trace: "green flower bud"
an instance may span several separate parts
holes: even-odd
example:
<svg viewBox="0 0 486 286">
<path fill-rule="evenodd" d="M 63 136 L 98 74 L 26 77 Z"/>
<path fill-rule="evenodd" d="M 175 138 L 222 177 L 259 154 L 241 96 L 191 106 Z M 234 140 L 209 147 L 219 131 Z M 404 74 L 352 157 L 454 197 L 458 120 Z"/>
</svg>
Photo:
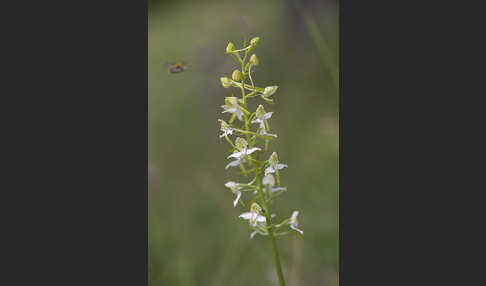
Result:
<svg viewBox="0 0 486 286">
<path fill-rule="evenodd" d="M 242 76 L 241 77 L 241 72 L 238 70 L 234 70 L 234 72 L 232 74 L 232 79 L 235 81 L 240 81 Z"/>
<path fill-rule="evenodd" d="M 259 61 L 256 55 L 257 54 L 253 54 L 250 58 L 250 60 L 249 61 L 252 66 L 257 66 L 259 63 Z"/>
<path fill-rule="evenodd" d="M 268 86 L 270 87 L 266 87 L 263 94 L 266 97 L 268 97 L 274 94 L 278 88 L 278 86 Z"/>
<path fill-rule="evenodd" d="M 234 51 L 234 47 L 233 43 L 229 42 L 226 48 L 226 53 L 229 54 L 233 52 Z"/>
<path fill-rule="evenodd" d="M 242 150 L 248 146 L 248 142 L 244 139 L 239 137 L 237 137 L 235 141 L 235 145 L 238 150 Z"/>
<path fill-rule="evenodd" d="M 229 88 L 231 85 L 231 80 L 227 77 L 221 77 L 220 79 L 223 87 L 225 88 Z"/>
<path fill-rule="evenodd" d="M 252 46 L 256 46 L 260 40 L 260 38 L 258 37 L 254 37 L 250 42 Z"/>
</svg>

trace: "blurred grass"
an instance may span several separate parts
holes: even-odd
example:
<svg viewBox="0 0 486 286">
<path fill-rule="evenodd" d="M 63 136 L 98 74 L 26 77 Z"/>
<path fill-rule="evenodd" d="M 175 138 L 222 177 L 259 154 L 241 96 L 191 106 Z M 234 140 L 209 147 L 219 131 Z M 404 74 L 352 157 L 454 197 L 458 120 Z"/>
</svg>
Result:
<svg viewBox="0 0 486 286">
<path fill-rule="evenodd" d="M 321 52 L 317 49 L 303 19 L 295 15 L 292 1 L 247 1 L 243 3 L 220 1 L 170 1 L 150 4 L 149 17 L 148 87 L 149 93 L 149 285 L 276 285 L 269 240 L 259 236 L 249 241 L 250 230 L 247 224 L 236 217 L 245 209 L 232 207 L 233 194 L 223 186 L 227 180 L 236 180 L 235 171 L 225 171 L 227 144 L 218 138 L 219 126 L 216 119 L 222 118 L 220 106 L 229 90 L 220 87 L 219 76 L 230 75 L 236 64 L 224 52 L 227 42 L 232 41 L 239 47 L 244 38 L 261 37 L 260 45 L 255 50 L 261 62 L 253 78 L 260 85 L 278 84 L 280 88 L 275 95 L 276 104 L 267 108 L 275 113 L 270 122 L 272 128 L 280 137 L 270 146 L 289 167 L 282 174 L 282 182 L 290 190 L 271 207 L 280 216 L 289 216 L 294 209 L 301 210 L 299 220 L 305 232 L 304 240 L 295 235 L 278 238 L 285 276 L 289 285 L 337 285 L 338 255 L 338 111 L 337 91 L 332 77 L 323 63 Z M 337 59 L 337 6 L 331 2 L 325 4 L 305 4 L 328 47 L 329 58 Z M 168 74 L 164 62 L 187 61 L 190 69 L 180 74 Z M 310 10 L 308 5 L 319 5 Z"/>
</svg>

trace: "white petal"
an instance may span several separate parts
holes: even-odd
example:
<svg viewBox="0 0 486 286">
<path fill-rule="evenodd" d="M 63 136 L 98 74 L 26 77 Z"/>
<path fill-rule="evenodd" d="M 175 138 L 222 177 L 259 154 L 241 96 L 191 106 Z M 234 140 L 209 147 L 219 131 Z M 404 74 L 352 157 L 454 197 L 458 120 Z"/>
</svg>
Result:
<svg viewBox="0 0 486 286">
<path fill-rule="evenodd" d="M 271 136 L 275 138 L 279 137 L 275 134 L 273 134 L 265 133 L 266 136 Z"/>
<path fill-rule="evenodd" d="M 257 231 L 255 231 L 250 234 L 250 239 L 252 239 L 257 233 Z"/>
<path fill-rule="evenodd" d="M 276 188 L 272 188 L 270 189 L 272 193 L 273 192 L 281 191 L 285 191 L 288 189 L 284 187 L 278 187 Z"/>
<path fill-rule="evenodd" d="M 266 119 L 270 119 L 272 115 L 273 112 L 267 112 L 269 113 L 264 114 L 263 118 Z"/>
<path fill-rule="evenodd" d="M 275 214 L 271 214 L 271 218 L 275 217 L 277 215 Z"/>
<path fill-rule="evenodd" d="M 280 164 L 276 164 L 276 168 L 279 170 L 284 168 L 289 166 L 285 164 L 282 164 L 278 163 Z"/>
<path fill-rule="evenodd" d="M 227 136 L 227 135 L 231 135 L 232 134 L 232 130 L 231 129 L 224 131 L 224 132 L 221 136 L 220 134 L 220 138 Z"/>
<path fill-rule="evenodd" d="M 295 210 L 292 214 L 292 216 L 291 216 L 289 224 L 292 226 L 290 227 L 296 227 L 298 226 L 298 222 L 297 217 L 299 213 L 299 211 Z"/>
<path fill-rule="evenodd" d="M 251 218 L 252 214 L 251 212 L 246 212 L 241 214 L 240 213 L 239 218 L 244 218 L 242 219 L 249 220 Z"/>
<path fill-rule="evenodd" d="M 234 161 L 233 161 L 228 164 L 227 165 L 225 168 L 225 169 L 229 169 L 227 168 L 232 167 L 237 166 L 241 164 L 241 161 L 240 160 L 236 160 Z"/>
<path fill-rule="evenodd" d="M 270 175 L 267 175 L 263 178 L 262 183 L 264 185 L 274 186 L 275 184 L 275 180 L 273 176 L 274 175 L 268 174 Z"/>
<path fill-rule="evenodd" d="M 228 181 L 230 182 L 225 183 L 225 186 L 229 188 L 235 188 L 237 185 L 238 184 L 232 181 Z"/>
<path fill-rule="evenodd" d="M 259 215 L 258 215 L 256 219 L 257 222 L 266 222 L 266 217 Z"/>
<path fill-rule="evenodd" d="M 241 121 L 243 113 L 242 111 L 238 109 L 237 111 L 236 109 L 236 114 L 237 118 Z"/>
<path fill-rule="evenodd" d="M 299 212 L 300 211 L 297 210 L 293 211 L 291 218 L 292 217 L 294 219 L 298 216 Z"/>
<path fill-rule="evenodd" d="M 243 154 L 243 152 L 235 152 L 233 153 L 227 157 L 227 159 L 232 158 L 240 158 Z"/>
<path fill-rule="evenodd" d="M 270 173 L 275 173 L 275 171 L 272 166 L 270 166 L 266 168 L 265 171 L 265 176 L 269 174 Z"/>
<path fill-rule="evenodd" d="M 242 193 L 240 191 L 236 191 L 237 196 L 233 203 L 233 204 L 235 208 L 240 198 Z"/>
<path fill-rule="evenodd" d="M 291 228 L 296 231 L 297 231 L 303 235 L 304 233 L 305 232 L 297 228 L 292 225 L 290 225 L 290 229 Z"/>
<path fill-rule="evenodd" d="M 253 148 L 252 148 L 248 150 L 247 150 L 246 154 L 250 154 L 258 150 L 261 150 L 261 148 L 255 147 Z"/>
</svg>

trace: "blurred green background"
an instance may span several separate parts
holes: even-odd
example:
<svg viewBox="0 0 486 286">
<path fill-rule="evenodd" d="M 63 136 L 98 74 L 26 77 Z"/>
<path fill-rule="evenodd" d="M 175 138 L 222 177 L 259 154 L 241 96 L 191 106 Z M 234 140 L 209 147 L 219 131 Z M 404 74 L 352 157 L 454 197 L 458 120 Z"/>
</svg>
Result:
<svg viewBox="0 0 486 286">
<path fill-rule="evenodd" d="M 287 285 L 338 285 L 338 280 L 338 102 L 337 76 L 338 72 L 338 1 L 149 1 L 148 40 L 149 138 L 149 286 L 170 285 L 277 285 L 270 243 L 267 237 L 258 236 L 249 241 L 250 228 L 247 221 L 240 220 L 237 215 L 248 210 L 231 205 L 235 196 L 223 184 L 230 180 L 239 181 L 235 171 L 225 170 L 227 143 L 220 136 L 218 118 L 228 119 L 228 114 L 221 114 L 224 98 L 231 92 L 221 86 L 219 79 L 222 75 L 230 76 L 237 64 L 224 51 L 229 40 L 241 48 L 243 40 L 258 36 L 262 39 L 254 51 L 261 61 L 253 77 L 258 86 L 279 85 L 279 90 L 273 95 L 276 105 L 265 105 L 266 110 L 275 112 L 270 122 L 272 130 L 280 136 L 269 147 L 278 152 L 281 161 L 290 166 L 281 173 L 282 184 L 290 190 L 277 199 L 269 209 L 281 216 L 290 216 L 294 209 L 300 210 L 299 221 L 305 232 L 304 239 L 295 234 L 278 238 L 278 244 Z M 189 70 L 176 74 L 169 74 L 164 63 L 186 61 Z"/>
</svg>

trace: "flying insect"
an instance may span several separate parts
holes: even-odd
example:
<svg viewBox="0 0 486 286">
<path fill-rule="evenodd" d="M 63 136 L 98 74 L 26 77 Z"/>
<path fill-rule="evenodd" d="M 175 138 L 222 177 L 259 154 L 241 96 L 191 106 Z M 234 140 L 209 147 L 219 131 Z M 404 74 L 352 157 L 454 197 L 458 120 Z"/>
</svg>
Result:
<svg viewBox="0 0 486 286">
<path fill-rule="evenodd" d="M 171 63 L 169 64 L 164 64 L 166 65 L 164 66 L 168 68 L 168 72 L 172 74 L 177 73 L 179 73 L 184 71 L 188 68 L 187 67 L 184 63 Z"/>
</svg>

